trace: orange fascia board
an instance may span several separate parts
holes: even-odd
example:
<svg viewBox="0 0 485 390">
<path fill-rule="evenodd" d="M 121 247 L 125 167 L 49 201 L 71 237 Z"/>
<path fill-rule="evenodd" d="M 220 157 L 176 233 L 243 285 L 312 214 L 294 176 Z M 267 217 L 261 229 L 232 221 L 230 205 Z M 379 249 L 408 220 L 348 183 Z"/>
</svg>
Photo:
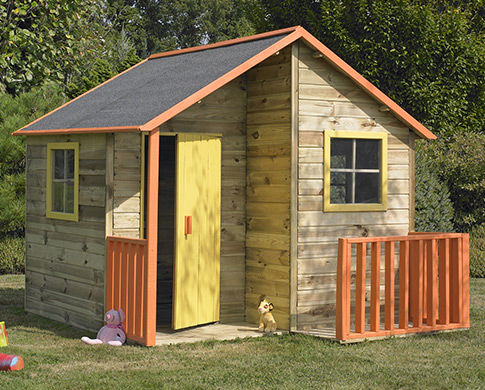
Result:
<svg viewBox="0 0 485 390">
<path fill-rule="evenodd" d="M 35 123 L 68 105 L 95 90 L 136 67 L 146 62 L 149 59 L 145 59 L 122 72 L 116 75 L 77 97 L 67 102 L 55 109 L 31 122 L 27 124 L 18 130 L 12 133 L 12 135 L 34 135 L 35 131 L 37 135 L 41 135 L 40 131 L 51 134 L 55 131 L 59 131 L 68 132 L 71 130 L 82 130 L 80 129 L 66 129 L 44 130 L 35 130 L 23 131 L 23 129 Z M 101 132 L 109 132 L 107 131 L 98 131 Z M 102 128 L 105 129 L 110 129 L 108 128 Z"/>
<path fill-rule="evenodd" d="M 78 128 L 62 129 L 40 130 L 17 130 L 11 134 L 15 136 L 36 135 L 43 135 L 66 134 L 74 134 L 97 133 L 113 133 L 136 132 L 140 132 L 140 126 L 121 126 L 119 127 L 111 127 L 89 128 Z"/>
<path fill-rule="evenodd" d="M 339 69 L 343 73 L 349 77 L 358 85 L 373 97 L 381 103 L 385 105 L 402 121 L 417 133 L 424 138 L 431 139 L 436 139 L 437 137 L 423 125 L 414 118 L 390 98 L 386 95 L 354 69 L 323 44 L 307 31 L 300 27 L 301 38 L 318 51 L 322 53 L 325 59 Z"/>
<path fill-rule="evenodd" d="M 286 28 L 272 31 L 249 36 L 223 41 L 211 44 L 197 46 L 178 50 L 175 50 L 153 54 L 147 59 L 153 59 L 165 57 L 199 51 L 237 44 L 250 41 L 257 40 L 279 35 L 287 34 L 295 31 L 298 27 L 297 25 L 292 27 Z"/>
<path fill-rule="evenodd" d="M 247 71 L 270 56 L 292 43 L 300 37 L 300 33 L 297 28 L 292 33 L 284 37 L 270 46 L 243 63 L 196 92 L 159 115 L 141 126 L 140 127 L 140 131 L 152 131 L 157 129 L 162 124 L 181 112 L 185 110 L 208 95 Z"/>
</svg>

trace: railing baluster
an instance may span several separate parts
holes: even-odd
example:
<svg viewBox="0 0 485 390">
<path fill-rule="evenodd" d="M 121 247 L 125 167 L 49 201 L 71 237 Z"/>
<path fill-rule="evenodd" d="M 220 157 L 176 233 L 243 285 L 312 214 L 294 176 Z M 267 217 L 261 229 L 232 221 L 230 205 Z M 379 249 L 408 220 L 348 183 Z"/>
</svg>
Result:
<svg viewBox="0 0 485 390">
<path fill-rule="evenodd" d="M 128 265 L 128 312 L 126 316 L 127 331 L 133 333 L 134 329 L 133 322 L 135 316 L 134 311 L 135 303 L 134 305 L 135 291 L 135 284 L 134 280 L 135 276 L 134 272 L 136 268 L 136 255 L 137 245 L 133 243 L 134 244 L 130 244 L 130 253 Z"/>
<path fill-rule="evenodd" d="M 356 292 L 355 315 L 355 328 L 356 332 L 361 333 L 365 332 L 365 300 L 366 278 L 366 244 L 364 243 L 357 244 L 356 267 Z"/>
<path fill-rule="evenodd" d="M 380 252 L 381 242 L 372 242 L 371 259 L 371 295 L 370 318 L 370 330 L 375 332 L 380 329 Z"/>
<path fill-rule="evenodd" d="M 144 337 L 143 332 L 142 311 L 144 306 L 143 293 L 143 279 L 145 259 L 144 252 L 144 247 L 139 246 L 137 256 L 136 284 L 136 313 L 135 330 L 136 334 L 140 337 Z"/>
<path fill-rule="evenodd" d="M 113 278 L 114 270 L 114 246 L 113 248 L 114 243 L 111 241 L 107 241 L 107 250 L 106 273 L 106 303 L 105 301 L 106 308 L 113 308 L 113 295 L 114 289 L 113 282 L 114 276 Z"/>
<path fill-rule="evenodd" d="M 450 258 L 449 249 L 450 251 L 450 243 L 449 239 L 444 239 L 439 241 L 439 267 L 438 271 L 439 283 L 439 319 L 438 323 L 443 325 L 445 324 L 449 324 L 450 320 Z"/>
<path fill-rule="evenodd" d="M 415 312 L 413 315 L 413 328 L 421 328 L 423 323 L 423 284 L 424 262 L 425 258 L 424 255 L 424 248 L 423 241 L 419 240 L 417 244 L 417 248 L 416 250 L 417 254 L 416 263 L 416 274 L 417 272 L 416 291 Z"/>
<path fill-rule="evenodd" d="M 395 255 L 394 250 L 394 241 L 389 241 L 385 243 L 385 330 L 393 330 L 394 328 L 395 305 L 394 298 L 394 282 L 395 278 L 394 271 L 394 259 Z"/>
<path fill-rule="evenodd" d="M 422 319 L 423 323 L 427 321 L 427 310 L 428 306 L 427 301 L 428 293 L 427 285 L 428 279 L 427 274 L 428 276 L 428 250 L 429 240 L 425 240 L 423 243 L 423 251 L 421 255 L 422 256 L 423 272 L 423 276 L 422 283 L 423 287 L 422 294 Z"/>
<path fill-rule="evenodd" d="M 455 238 L 450 241 L 450 323 L 460 323 L 459 310 L 459 272 L 458 239 Z"/>
<path fill-rule="evenodd" d="M 400 253 L 399 278 L 399 329 L 408 329 L 409 317 L 408 305 L 409 303 L 409 241 L 400 241 L 399 248 Z"/>
<path fill-rule="evenodd" d="M 345 340 L 349 334 L 350 326 L 350 248 L 350 244 L 348 244 L 347 239 L 338 239 L 338 255 L 337 278 L 337 289 L 336 293 L 337 297 L 337 304 L 336 311 L 337 315 L 336 324 L 336 337 L 340 340 Z"/>
<path fill-rule="evenodd" d="M 428 262 L 427 272 L 427 325 L 434 327 L 436 325 L 437 311 L 437 307 L 438 303 L 437 298 L 437 285 L 438 263 L 437 255 L 436 240 L 429 240 L 427 248 L 427 264 Z"/>
<path fill-rule="evenodd" d="M 120 289 L 121 271 L 121 257 L 122 243 L 116 241 L 115 245 L 114 268 L 115 269 L 114 276 L 114 293 L 113 308 L 119 308 L 120 303 L 121 299 L 120 293 L 121 293 Z"/>
</svg>

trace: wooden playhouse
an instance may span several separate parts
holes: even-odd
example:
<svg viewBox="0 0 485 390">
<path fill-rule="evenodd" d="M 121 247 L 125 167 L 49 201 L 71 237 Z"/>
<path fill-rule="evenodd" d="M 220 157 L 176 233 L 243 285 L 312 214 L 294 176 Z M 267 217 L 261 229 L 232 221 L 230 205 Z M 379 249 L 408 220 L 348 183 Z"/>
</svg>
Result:
<svg viewBox="0 0 485 390">
<path fill-rule="evenodd" d="M 280 329 L 322 334 L 342 340 L 468 327 L 468 236 L 460 234 L 408 234 L 414 230 L 414 143 L 416 138 L 435 139 L 433 134 L 300 26 L 258 35 L 154 55 L 14 133 L 27 136 L 26 187 L 26 310 L 79 327 L 94 330 L 101 327 L 105 310 L 122 307 L 126 314 L 125 325 L 129 339 L 154 346 L 157 326 L 169 326 L 178 329 L 214 322 L 257 322 L 257 306 L 260 295 L 270 296 L 275 306 L 274 315 Z"/>
</svg>

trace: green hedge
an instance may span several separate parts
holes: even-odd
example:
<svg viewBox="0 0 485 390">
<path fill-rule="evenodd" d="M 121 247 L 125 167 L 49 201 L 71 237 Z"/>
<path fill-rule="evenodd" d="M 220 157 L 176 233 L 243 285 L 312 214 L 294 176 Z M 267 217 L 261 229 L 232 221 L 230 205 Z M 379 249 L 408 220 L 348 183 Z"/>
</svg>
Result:
<svg viewBox="0 0 485 390">
<path fill-rule="evenodd" d="M 19 274 L 25 272 L 25 241 L 24 237 L 12 237 L 8 236 L 0 238 L 0 274 Z"/>
<path fill-rule="evenodd" d="M 470 275 L 473 277 L 478 277 L 482 278 L 485 277 L 485 223 L 471 230 L 470 237 Z"/>
</svg>

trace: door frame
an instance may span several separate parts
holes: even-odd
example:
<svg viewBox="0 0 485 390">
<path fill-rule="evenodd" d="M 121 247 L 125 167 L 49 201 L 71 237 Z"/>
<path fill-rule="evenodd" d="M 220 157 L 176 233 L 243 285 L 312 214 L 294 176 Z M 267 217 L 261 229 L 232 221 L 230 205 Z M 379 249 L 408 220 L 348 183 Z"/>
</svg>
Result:
<svg viewBox="0 0 485 390">
<path fill-rule="evenodd" d="M 180 133 L 192 133 L 202 135 L 213 136 L 222 138 L 222 133 L 188 132 L 162 132 L 158 129 L 148 132 L 148 149 L 147 164 L 146 187 L 146 229 L 147 251 L 147 298 L 146 306 L 147 324 L 147 329 L 146 346 L 154 346 L 156 343 L 156 335 L 157 271 L 158 233 L 158 207 L 159 185 L 159 178 L 160 136 L 176 136 Z"/>
</svg>

